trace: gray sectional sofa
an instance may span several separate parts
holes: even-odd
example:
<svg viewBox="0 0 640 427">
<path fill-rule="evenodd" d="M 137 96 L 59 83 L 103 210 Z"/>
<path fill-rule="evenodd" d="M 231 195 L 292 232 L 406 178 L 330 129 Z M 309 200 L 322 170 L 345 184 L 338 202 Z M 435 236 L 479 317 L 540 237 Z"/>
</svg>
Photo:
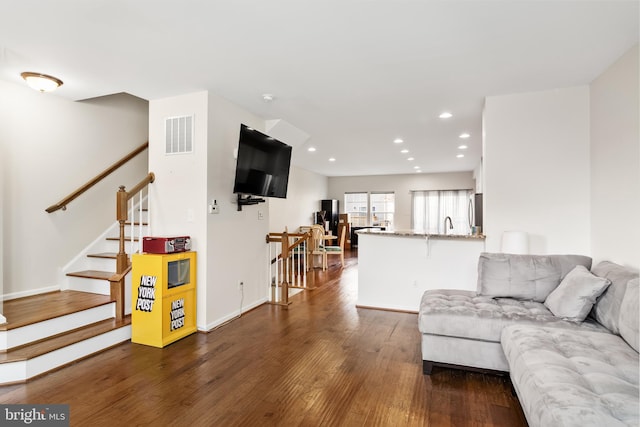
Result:
<svg viewBox="0 0 640 427">
<path fill-rule="evenodd" d="M 477 292 L 450 290 L 429 290 L 423 296 L 419 312 L 424 374 L 430 374 L 434 365 L 489 371 L 510 372 L 510 377 L 530 426 L 637 426 L 639 422 L 638 283 L 638 273 L 610 262 L 601 262 L 591 271 L 591 258 L 577 255 L 515 255 L 482 253 L 479 260 Z"/>
</svg>

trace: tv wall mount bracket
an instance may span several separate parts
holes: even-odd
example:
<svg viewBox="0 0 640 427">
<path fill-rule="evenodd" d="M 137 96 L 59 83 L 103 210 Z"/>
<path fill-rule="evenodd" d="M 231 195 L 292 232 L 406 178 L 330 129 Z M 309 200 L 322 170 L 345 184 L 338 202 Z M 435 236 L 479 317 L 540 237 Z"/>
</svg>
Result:
<svg viewBox="0 0 640 427">
<path fill-rule="evenodd" d="M 239 193 L 237 195 L 237 209 L 238 211 L 242 211 L 242 206 L 254 205 L 257 204 L 265 202 L 265 199 L 252 197 L 251 195 L 244 197 Z"/>
</svg>

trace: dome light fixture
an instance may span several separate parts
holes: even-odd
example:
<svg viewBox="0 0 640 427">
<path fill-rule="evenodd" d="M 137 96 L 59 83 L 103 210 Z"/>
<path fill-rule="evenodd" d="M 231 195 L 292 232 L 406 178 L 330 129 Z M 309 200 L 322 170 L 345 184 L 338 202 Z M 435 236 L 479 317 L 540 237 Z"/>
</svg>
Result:
<svg viewBox="0 0 640 427">
<path fill-rule="evenodd" d="M 29 86 L 35 90 L 42 92 L 47 92 L 52 91 L 63 85 L 63 82 L 59 79 L 55 77 L 48 75 L 40 73 L 34 72 L 24 72 L 20 75 L 26 82 Z"/>
</svg>

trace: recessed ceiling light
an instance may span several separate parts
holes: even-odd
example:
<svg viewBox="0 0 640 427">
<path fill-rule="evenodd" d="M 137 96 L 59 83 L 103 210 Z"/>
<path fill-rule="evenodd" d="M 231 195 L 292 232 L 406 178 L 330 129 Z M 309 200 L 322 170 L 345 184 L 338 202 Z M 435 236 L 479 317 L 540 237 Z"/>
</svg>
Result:
<svg viewBox="0 0 640 427">
<path fill-rule="evenodd" d="M 414 166 L 414 169 L 420 169 L 420 166 L 416 166 L 418 165 Z"/>
<path fill-rule="evenodd" d="M 330 162 L 335 162 L 336 160 L 336 159 L 332 157 L 327 160 Z"/>
<path fill-rule="evenodd" d="M 266 93 L 262 95 L 263 101 L 269 103 L 273 101 L 274 99 L 274 95 L 272 94 Z"/>
<path fill-rule="evenodd" d="M 468 148 L 468 146 L 466 145 L 461 145 L 457 147 L 459 148 L 458 149 L 464 150 Z"/>
<path fill-rule="evenodd" d="M 408 149 L 404 149 L 400 151 L 402 154 L 405 154 L 409 152 L 409 151 Z"/>
<path fill-rule="evenodd" d="M 414 159 L 414 157 L 410 157 L 406 159 L 409 161 L 413 161 Z"/>
<path fill-rule="evenodd" d="M 404 142 L 401 138 L 397 138 L 392 141 L 396 144 L 399 144 Z"/>
<path fill-rule="evenodd" d="M 315 152 L 316 150 L 316 148 L 314 147 L 308 147 L 307 151 L 308 150 L 310 152 Z"/>
<path fill-rule="evenodd" d="M 423 171 L 419 170 L 414 171 L 417 173 L 421 173 Z"/>
<path fill-rule="evenodd" d="M 447 119 L 452 117 L 453 116 L 452 113 L 448 112 L 442 112 L 439 116 L 439 118 L 443 119 Z"/>
<path fill-rule="evenodd" d="M 459 138 L 466 139 L 470 137 L 470 134 L 465 132 L 465 133 L 460 134 L 459 137 Z"/>
<path fill-rule="evenodd" d="M 459 158 L 463 158 L 464 156 L 464 154 L 457 154 L 457 156 L 455 157 Z"/>
</svg>

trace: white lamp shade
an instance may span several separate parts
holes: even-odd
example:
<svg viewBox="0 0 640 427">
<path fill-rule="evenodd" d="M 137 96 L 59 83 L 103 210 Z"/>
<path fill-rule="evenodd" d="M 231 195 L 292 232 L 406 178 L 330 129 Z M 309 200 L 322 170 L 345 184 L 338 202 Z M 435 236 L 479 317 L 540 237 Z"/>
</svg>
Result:
<svg viewBox="0 0 640 427">
<path fill-rule="evenodd" d="M 519 254 L 529 254 L 528 239 L 528 233 L 521 231 L 505 231 L 502 236 L 502 253 Z"/>
</svg>

